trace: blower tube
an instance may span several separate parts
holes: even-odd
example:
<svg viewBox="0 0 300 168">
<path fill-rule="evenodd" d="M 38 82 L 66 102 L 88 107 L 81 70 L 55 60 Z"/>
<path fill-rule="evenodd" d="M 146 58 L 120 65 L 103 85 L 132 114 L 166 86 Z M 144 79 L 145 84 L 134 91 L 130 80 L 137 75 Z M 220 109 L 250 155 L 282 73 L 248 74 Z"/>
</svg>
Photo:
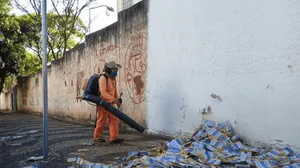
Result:
<svg viewBox="0 0 300 168">
<path fill-rule="evenodd" d="M 96 103 L 96 104 L 101 106 L 108 111 L 131 127 L 138 131 L 138 132 L 143 133 L 145 129 L 143 127 L 128 116 L 120 111 L 119 110 L 108 103 L 106 102 L 98 96 L 88 94 L 84 94 L 82 100 L 90 101 L 91 102 Z"/>
</svg>

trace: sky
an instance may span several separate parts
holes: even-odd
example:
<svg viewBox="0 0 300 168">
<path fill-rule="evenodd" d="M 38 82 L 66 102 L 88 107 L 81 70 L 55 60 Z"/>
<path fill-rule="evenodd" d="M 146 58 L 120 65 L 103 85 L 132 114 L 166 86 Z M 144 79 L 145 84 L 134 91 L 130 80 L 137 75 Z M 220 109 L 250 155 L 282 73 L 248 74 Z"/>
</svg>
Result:
<svg viewBox="0 0 300 168">
<path fill-rule="evenodd" d="M 102 7 L 94 9 L 91 10 L 91 29 L 90 33 L 100 30 L 104 28 L 117 21 L 117 10 L 117 0 L 96 0 L 96 1 L 92 3 L 89 7 L 83 10 L 80 16 L 86 26 L 87 27 L 88 27 L 89 19 L 89 8 L 101 5 L 105 5 L 113 7 L 115 12 L 110 12 L 109 16 L 106 15 L 106 8 Z M 33 10 L 30 5 L 30 1 L 28 0 L 18 0 L 20 4 L 24 7 L 26 7 L 26 10 L 31 11 L 29 12 L 33 11 Z M 19 15 L 23 13 L 13 4 L 13 12 L 17 15 Z M 47 11 L 51 11 L 53 9 L 52 5 L 51 0 L 47 0 Z M 84 4 L 87 0 L 79 0 L 80 3 Z"/>
</svg>

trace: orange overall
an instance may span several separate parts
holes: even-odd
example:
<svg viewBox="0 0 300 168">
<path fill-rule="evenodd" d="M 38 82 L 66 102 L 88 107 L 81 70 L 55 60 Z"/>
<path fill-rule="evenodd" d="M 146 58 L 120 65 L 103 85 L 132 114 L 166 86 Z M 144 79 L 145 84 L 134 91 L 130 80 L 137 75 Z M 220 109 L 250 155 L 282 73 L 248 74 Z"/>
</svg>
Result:
<svg viewBox="0 0 300 168">
<path fill-rule="evenodd" d="M 96 127 L 94 131 L 94 140 L 100 139 L 108 118 L 109 122 L 109 125 L 110 141 L 117 139 L 119 135 L 119 119 L 109 112 L 104 109 L 103 107 L 99 106 L 98 107 L 98 113 Z M 108 82 L 104 76 L 101 76 L 99 80 L 99 86 L 101 95 L 100 97 L 105 101 L 112 104 L 115 98 L 118 98 L 116 83 L 116 81 L 114 78 L 108 77 Z"/>
</svg>

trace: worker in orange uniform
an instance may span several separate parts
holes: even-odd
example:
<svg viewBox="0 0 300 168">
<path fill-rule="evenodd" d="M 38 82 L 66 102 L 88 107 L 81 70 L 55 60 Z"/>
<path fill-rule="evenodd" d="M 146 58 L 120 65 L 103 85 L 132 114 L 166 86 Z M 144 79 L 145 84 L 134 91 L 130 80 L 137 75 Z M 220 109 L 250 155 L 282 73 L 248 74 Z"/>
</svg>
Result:
<svg viewBox="0 0 300 168">
<path fill-rule="evenodd" d="M 120 106 L 120 100 L 118 97 L 116 82 L 116 78 L 118 71 L 118 69 L 122 67 L 114 61 L 110 61 L 110 62 L 105 63 L 105 66 L 103 70 L 103 74 L 105 74 L 108 78 L 106 80 L 106 76 L 102 75 L 99 79 L 99 88 L 101 96 L 100 97 L 105 101 L 114 105 Z M 105 140 L 101 136 L 105 127 L 107 119 L 109 120 L 109 126 L 110 142 L 113 143 L 119 143 L 125 140 L 121 138 L 119 138 L 119 119 L 111 113 L 107 111 L 102 107 L 98 105 L 98 114 L 97 118 L 96 127 L 94 131 L 94 142 L 105 142 Z"/>
</svg>

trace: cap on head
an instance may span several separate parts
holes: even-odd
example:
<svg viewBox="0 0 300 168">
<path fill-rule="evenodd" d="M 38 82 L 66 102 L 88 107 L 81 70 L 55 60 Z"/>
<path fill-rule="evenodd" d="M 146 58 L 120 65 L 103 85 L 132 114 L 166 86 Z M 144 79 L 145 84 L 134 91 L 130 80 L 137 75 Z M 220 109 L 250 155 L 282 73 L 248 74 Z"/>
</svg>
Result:
<svg viewBox="0 0 300 168">
<path fill-rule="evenodd" d="M 115 61 L 112 61 L 105 63 L 105 66 L 109 68 L 116 69 L 122 68 L 122 67 L 119 63 L 118 65 Z"/>
</svg>

